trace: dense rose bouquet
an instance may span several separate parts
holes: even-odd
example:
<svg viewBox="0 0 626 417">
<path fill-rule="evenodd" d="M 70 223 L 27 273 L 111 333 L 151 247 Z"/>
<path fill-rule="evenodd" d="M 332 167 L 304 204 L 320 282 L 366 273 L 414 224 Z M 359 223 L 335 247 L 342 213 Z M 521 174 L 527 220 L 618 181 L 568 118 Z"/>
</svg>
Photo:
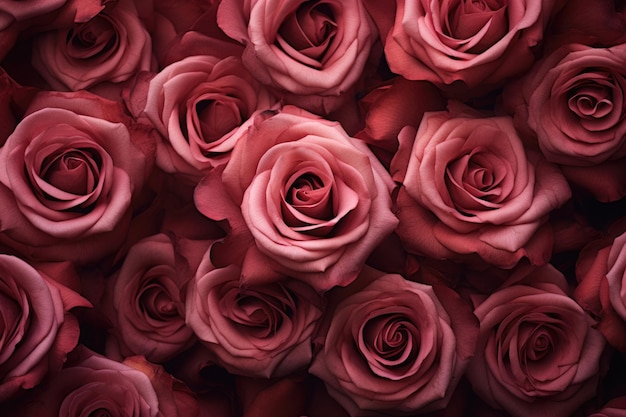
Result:
<svg viewBox="0 0 626 417">
<path fill-rule="evenodd" d="M 12 416 L 254 417 L 513 416 L 626 416 L 626 10 L 621 0 L 543 0 L 196 0 L 172 2 L 163 0 L 0 0 L 0 409 Z"/>
</svg>

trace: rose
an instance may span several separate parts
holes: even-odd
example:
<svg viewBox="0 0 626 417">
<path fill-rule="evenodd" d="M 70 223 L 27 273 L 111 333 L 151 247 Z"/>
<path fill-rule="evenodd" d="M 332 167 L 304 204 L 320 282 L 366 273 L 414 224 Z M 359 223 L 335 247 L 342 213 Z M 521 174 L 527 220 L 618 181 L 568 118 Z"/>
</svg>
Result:
<svg viewBox="0 0 626 417">
<path fill-rule="evenodd" d="M 621 233 L 616 238 L 610 237 L 589 242 L 582 250 L 577 260 L 576 267 L 576 277 L 579 282 L 574 294 L 576 300 L 599 321 L 598 328 L 612 346 L 621 351 L 626 352 L 626 298 L 625 294 L 626 284 L 626 233 Z"/>
<path fill-rule="evenodd" d="M 31 0 L 29 1 L 11 1 L 3 2 L 0 6 L 0 30 L 4 30 L 14 22 L 16 21 L 20 21 L 39 16 L 60 8 L 65 4 L 67 0 Z"/>
<path fill-rule="evenodd" d="M 476 394 L 493 407 L 503 409 L 514 416 L 569 416 L 581 405 L 596 394 L 597 384 L 600 377 L 600 360 L 606 343 L 600 332 L 594 329 L 594 321 L 567 293 L 567 284 L 562 274 L 549 265 L 532 271 L 521 280 L 494 292 L 476 306 L 474 313 L 480 322 L 480 332 L 477 352 L 470 365 L 466 374 Z"/>
<path fill-rule="evenodd" d="M 23 389 L 30 389 L 38 384 L 47 376 L 60 370 L 68 353 L 77 345 L 79 332 L 78 322 L 68 311 L 73 308 L 81 306 L 86 307 L 91 305 L 76 293 L 62 285 L 53 281 L 24 261 L 14 256 L 0 254 L 0 316 L 2 324 L 2 336 L 0 340 L 0 401 L 4 401 L 13 396 Z"/>
<path fill-rule="evenodd" d="M 197 263 L 194 259 L 194 252 L 206 250 L 201 242 L 173 238 L 163 234 L 157 234 L 143 239 L 130 248 L 121 267 L 109 281 L 108 296 L 111 300 L 111 308 L 105 310 L 114 323 L 113 335 L 116 340 L 109 341 L 107 352 L 109 358 L 118 349 L 121 357 L 144 355 L 148 360 L 160 363 L 170 359 L 190 346 L 195 340 L 192 330 L 185 325 L 184 288 L 193 277 Z"/>
<path fill-rule="evenodd" d="M 131 212 L 131 204 L 142 187 L 146 175 L 147 157 L 133 144 L 133 140 L 149 141 L 150 137 L 134 129 L 124 117 L 118 104 L 84 93 L 63 95 L 43 93 L 33 102 L 28 114 L 18 125 L 0 151 L 0 199 L 4 207 L 0 216 L 3 233 L 1 239 L 28 256 L 52 260 L 59 259 L 86 262 L 100 258 L 114 250 L 124 238 Z M 86 115 L 75 112 L 82 108 L 94 115 Z M 112 122 L 101 117 L 110 117 Z"/>
<path fill-rule="evenodd" d="M 256 0 L 249 2 L 241 0 L 228 0 L 220 2 L 217 18 L 218 24 L 227 35 L 244 44 L 243 62 L 253 75 L 262 83 L 273 88 L 289 102 L 313 111 L 329 112 L 337 108 L 341 103 L 339 96 L 349 91 L 361 75 L 377 34 L 374 25 L 360 1 L 354 0 L 340 1 L 336 0 L 314 1 L 292 0 L 284 2 L 273 0 Z"/>
<path fill-rule="evenodd" d="M 509 117 L 485 117 L 464 112 L 465 110 L 452 107 L 449 112 L 426 113 L 416 135 L 414 129 L 406 128 L 399 135 L 400 147 L 391 165 L 393 177 L 403 184 L 397 197 L 398 215 L 400 222 L 397 232 L 409 252 L 437 258 L 470 261 L 477 255 L 482 260 L 499 267 L 511 268 L 523 257 L 528 257 L 533 264 L 543 264 L 549 260 L 552 246 L 551 232 L 542 226 L 547 220 L 547 215 L 570 198 L 570 190 L 561 173 L 535 153 L 525 150 Z"/>
<path fill-rule="evenodd" d="M 535 48 L 542 39 L 544 30 L 550 16 L 556 8 L 557 1 L 533 0 L 517 3 L 500 0 L 486 1 L 451 0 L 436 2 L 427 0 L 413 1 L 379 2 L 368 0 L 366 4 L 377 24 L 384 43 L 385 55 L 392 71 L 412 80 L 427 80 L 441 86 L 459 83 L 471 89 L 480 87 L 483 93 L 487 89 L 500 84 L 507 78 L 520 74 L 534 62 Z"/>
<path fill-rule="evenodd" d="M 75 353 L 71 365 L 66 367 L 54 378 L 19 402 L 9 405 L 12 415 L 47 417 L 59 416 L 78 417 L 87 415 L 149 417 L 178 416 L 193 417 L 198 415 L 198 407 L 194 397 L 160 367 L 151 364 L 141 357 L 128 358 L 124 363 L 117 362 L 89 351 L 81 346 Z"/>
<path fill-rule="evenodd" d="M 66 28 L 46 32 L 36 37 L 34 43 L 32 61 L 33 66 L 53 89 L 61 91 L 86 89 L 102 82 L 118 83 L 127 80 L 137 71 L 150 69 L 152 57 L 152 45 L 150 36 L 144 27 L 138 16 L 133 1 L 111 2 L 99 13 L 86 22 L 81 22 Z"/>
<path fill-rule="evenodd" d="M 505 99 L 510 110 L 514 112 L 516 122 L 521 130 L 527 132 L 530 142 L 536 144 L 548 160 L 561 165 L 568 180 L 583 187 L 602 201 L 614 201 L 626 195 L 626 184 L 624 180 L 624 159 L 626 155 L 626 131 L 624 99 L 626 88 L 626 45 L 620 45 L 609 48 L 599 48 L 576 44 L 568 44 L 556 50 L 542 60 L 516 84 L 511 85 L 506 91 Z M 603 182 L 602 186 L 598 188 L 598 182 Z"/>
<path fill-rule="evenodd" d="M 221 58 L 212 56 L 191 56 L 169 65 L 150 80 L 144 112 L 164 137 L 164 141 L 158 142 L 157 163 L 165 172 L 184 173 L 195 176 L 200 176 L 200 172 L 226 161 L 238 137 L 235 133 L 238 128 L 248 128 L 245 123 L 253 112 L 271 108 L 275 101 L 242 66 L 241 61 L 234 57 Z"/>
<path fill-rule="evenodd" d="M 306 282 L 321 292 L 337 285 L 346 285 L 356 278 L 366 259 L 377 245 L 395 228 L 397 221 L 391 210 L 390 190 L 392 185 L 388 174 L 366 147 L 349 137 L 337 123 L 328 122 L 294 107 L 287 106 L 280 113 L 260 113 L 246 135 L 239 140 L 224 169 L 211 171 L 196 188 L 194 199 L 199 211 L 214 220 L 228 220 L 231 231 L 224 244 L 213 246 L 211 258 L 216 265 L 243 262 L 242 282 L 246 284 L 277 279 L 276 272 Z"/>
<path fill-rule="evenodd" d="M 315 356 L 309 372 L 323 380 L 329 393 L 353 416 L 386 415 L 409 415 L 442 409 L 446 406 L 474 351 L 478 328 L 470 306 L 451 290 L 442 287 L 436 290 L 431 286 L 407 280 L 399 275 L 382 273 L 366 267 L 355 283 L 359 288 L 337 289 L 349 291 L 332 294 L 336 303 L 326 314 L 327 325 L 322 327 L 320 338 L 321 349 Z"/>
<path fill-rule="evenodd" d="M 217 363 L 232 373 L 243 375 L 268 378 L 287 375 L 309 365 L 312 356 L 311 347 L 311 338 L 322 309 L 320 296 L 308 285 L 286 277 L 280 282 L 242 287 L 239 283 L 241 270 L 235 264 L 215 269 L 207 255 L 198 269 L 195 279 L 189 286 L 186 304 L 187 322 L 197 336 L 212 353 Z"/>
<path fill-rule="evenodd" d="M 622 417 L 626 416 L 626 397 L 622 396 L 611 400 L 600 409 L 597 411 L 589 415 L 588 417 Z"/>
</svg>

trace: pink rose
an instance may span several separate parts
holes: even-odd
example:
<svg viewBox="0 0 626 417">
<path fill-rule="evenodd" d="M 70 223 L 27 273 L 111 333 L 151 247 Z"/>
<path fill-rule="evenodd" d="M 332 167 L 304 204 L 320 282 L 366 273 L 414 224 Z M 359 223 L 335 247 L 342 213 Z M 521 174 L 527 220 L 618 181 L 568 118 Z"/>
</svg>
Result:
<svg viewBox="0 0 626 417">
<path fill-rule="evenodd" d="M 280 112 L 267 112 L 258 114 L 247 134 L 238 141 L 225 168 L 209 172 L 196 189 L 194 198 L 199 211 L 214 220 L 228 220 L 231 231 L 224 244 L 213 247 L 211 256 L 216 266 L 243 262 L 242 283 L 247 284 L 278 279 L 277 273 L 305 281 L 321 292 L 337 285 L 346 285 L 355 279 L 368 256 L 381 241 L 394 230 L 397 220 L 391 211 L 390 191 L 393 185 L 389 175 L 366 147 L 348 136 L 338 124 L 318 118 L 295 107 L 287 106 Z"/>
<path fill-rule="evenodd" d="M 513 416 L 570 416 L 580 406 L 595 395 L 600 374 L 600 360 L 606 343 L 601 333 L 593 328 L 595 322 L 567 293 L 567 284 L 562 274 L 549 265 L 534 270 L 520 280 L 507 287 L 495 291 L 475 308 L 474 313 L 480 322 L 480 334 L 477 352 L 466 373 L 476 393 L 485 401 L 493 407 L 505 410 Z"/>
<path fill-rule="evenodd" d="M 54 281 L 17 257 L 0 254 L 0 316 L 2 320 L 2 337 L 0 341 L 0 401 L 4 401 L 13 396 L 23 389 L 30 389 L 37 385 L 48 375 L 59 371 L 65 361 L 67 354 L 77 345 L 79 333 L 78 321 L 68 311 L 75 307 L 90 307 L 89 303 L 79 295 L 61 284 Z M 65 274 L 69 271 L 61 269 L 61 273 Z"/>
<path fill-rule="evenodd" d="M 576 264 L 576 276 L 579 283 L 574 294 L 576 299 L 583 307 L 597 318 L 599 322 L 597 326 L 611 345 L 620 351 L 626 352 L 626 231 L 614 238 L 609 237 L 591 242 L 581 251 Z"/>
<path fill-rule="evenodd" d="M 413 128 L 405 128 L 399 135 L 400 147 L 392 163 L 392 175 L 403 184 L 397 197 L 398 214 L 400 222 L 397 232 L 409 252 L 440 259 L 471 260 L 477 255 L 482 260 L 499 267 L 512 268 L 522 257 L 528 257 L 533 264 L 543 264 L 550 259 L 552 244 L 551 231 L 541 226 L 546 224 L 548 213 L 570 199 L 570 191 L 566 181 L 556 167 L 546 162 L 537 154 L 525 150 L 510 118 L 473 115 L 453 108 L 448 112 L 426 113 L 416 134 Z"/>
<path fill-rule="evenodd" d="M 21 415 L 25 417 L 54 417 L 58 416 L 79 417 L 88 415 L 150 417 L 194 417 L 199 415 L 198 404 L 191 392 L 184 388 L 160 367 L 151 364 L 141 357 L 132 357 L 121 363 L 96 354 L 81 347 L 73 355 L 72 362 L 57 375 L 21 401 L 17 402 L 9 408 L 11 415 Z"/>
<path fill-rule="evenodd" d="M 505 79 L 520 74 L 533 63 L 537 45 L 542 41 L 544 30 L 551 15 L 557 6 L 558 0 L 531 0 L 522 2 L 449 0 L 434 2 L 427 0 L 412 1 L 378 2 L 374 0 L 366 0 L 366 5 L 378 25 L 384 44 L 386 58 L 392 71 L 412 80 L 427 80 L 439 85 L 459 84 L 470 89 L 480 87 L 482 92 L 487 88 L 501 84 Z"/>
<path fill-rule="evenodd" d="M 279 282 L 241 287 L 239 282 L 241 271 L 235 264 L 221 268 L 214 268 L 208 255 L 199 267 L 194 281 L 190 284 L 186 302 L 186 315 L 188 325 L 214 356 L 216 362 L 230 372 L 241 375 L 267 378 L 287 375 L 308 366 L 312 358 L 311 338 L 318 319 L 321 315 L 321 298 L 314 289 L 303 283 L 286 277 Z"/>
<path fill-rule="evenodd" d="M 554 51 L 540 62 L 516 84 L 512 84 L 506 91 L 505 99 L 509 108 L 515 112 L 515 119 L 521 131 L 526 133 L 530 143 L 536 144 L 547 160 L 561 165 L 568 180 L 590 192 L 600 201 L 611 201 L 619 199 L 626 195 L 626 130 L 624 98 L 626 91 L 626 45 L 619 45 L 609 48 L 599 48 L 576 44 L 568 44 Z"/>
<path fill-rule="evenodd" d="M 100 258 L 113 251 L 124 238 L 131 212 L 131 204 L 143 185 L 146 175 L 147 157 L 134 145 L 133 140 L 149 141 L 142 131 L 135 131 L 116 104 L 85 93 L 67 95 L 53 93 L 40 95 L 32 105 L 27 116 L 22 120 L 0 150 L 0 199 L 4 207 L 1 216 L 2 240 L 29 256 L 53 260 L 62 259 L 84 262 Z M 83 110 L 91 112 L 89 116 L 76 112 Z M 111 121 L 100 117 L 110 117 Z"/>
<path fill-rule="evenodd" d="M 444 287 L 437 288 L 407 280 L 400 275 L 383 273 L 367 268 L 355 283 L 356 288 L 337 289 L 334 308 L 327 310 L 326 326 L 321 327 L 320 350 L 315 356 L 309 371 L 325 382 L 328 392 L 353 416 L 411 415 L 445 408 L 474 351 L 478 328 L 470 306 L 451 290 Z"/>
<path fill-rule="evenodd" d="M 164 171 L 172 173 L 182 173 L 198 177 L 207 169 L 226 162 L 239 136 L 235 134 L 238 129 L 247 129 L 247 120 L 255 111 L 269 109 L 276 101 L 243 67 L 240 60 L 234 56 L 223 58 L 206 56 L 191 56 L 169 65 L 156 75 L 149 83 L 144 112 L 163 136 L 164 140 L 158 142 L 157 155 L 157 163 Z"/>
<path fill-rule="evenodd" d="M 362 74 L 373 43 L 377 35 L 376 28 L 359 0 L 335 0 L 317 1 L 291 0 L 287 1 L 265 0 L 223 0 L 219 6 L 217 20 L 220 27 L 227 35 L 245 45 L 243 63 L 261 83 L 273 88 L 289 103 L 293 103 L 312 111 L 327 112 L 334 110 L 341 105 L 340 96 L 350 90 Z"/>
<path fill-rule="evenodd" d="M 36 37 L 33 47 L 32 65 L 49 84 L 53 89 L 61 91 L 87 89 L 104 81 L 118 83 L 127 80 L 137 71 L 150 69 L 152 58 L 152 45 L 150 36 L 138 16 L 133 0 L 124 0 L 116 2 L 109 2 L 103 10 L 86 22 L 80 22 L 71 27 L 45 32 Z"/>
<path fill-rule="evenodd" d="M 107 353 L 110 358 L 119 351 L 119 356 L 124 357 L 142 355 L 151 361 L 159 363 L 166 361 L 191 346 L 195 339 L 192 331 L 185 323 L 184 291 L 188 283 L 193 277 L 199 261 L 198 257 L 207 250 L 203 242 L 175 238 L 164 234 L 157 234 L 146 238 L 133 245 L 128 252 L 121 267 L 108 282 L 108 294 L 111 308 L 105 310 L 114 323 L 113 333 L 114 339 L 109 341 Z"/>
</svg>

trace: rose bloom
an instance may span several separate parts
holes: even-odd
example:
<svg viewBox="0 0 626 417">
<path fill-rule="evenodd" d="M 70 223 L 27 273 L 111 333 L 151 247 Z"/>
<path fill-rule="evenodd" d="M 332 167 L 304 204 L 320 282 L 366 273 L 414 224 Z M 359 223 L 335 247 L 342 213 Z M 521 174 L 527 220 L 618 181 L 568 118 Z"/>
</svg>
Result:
<svg viewBox="0 0 626 417">
<path fill-rule="evenodd" d="M 38 384 L 47 376 L 60 370 L 68 353 L 77 345 L 79 333 L 78 321 L 68 311 L 75 307 L 90 307 L 89 303 L 78 294 L 44 275 L 24 261 L 16 257 L 2 254 L 0 258 L 0 316 L 2 320 L 2 336 L 0 340 L 0 401 L 4 401 L 13 396 L 23 389 L 30 389 Z"/>
<path fill-rule="evenodd" d="M 133 1 L 124 0 L 117 2 L 111 2 L 99 13 L 86 22 L 78 23 L 73 26 L 43 33 L 35 38 L 33 48 L 32 65 L 53 89 L 61 91 L 87 89 L 104 81 L 116 83 L 127 80 L 137 71 L 150 69 L 152 58 L 152 41 L 138 16 Z"/>
<path fill-rule="evenodd" d="M 174 173 L 185 173 L 199 178 L 201 171 L 226 162 L 239 135 L 235 135 L 236 129 L 248 127 L 245 123 L 255 111 L 269 109 L 276 101 L 247 71 L 237 57 L 190 56 L 167 66 L 150 80 L 144 112 L 165 139 L 157 144 L 157 163 L 164 171 Z"/>
<path fill-rule="evenodd" d="M 534 69 L 506 90 L 505 101 L 510 110 L 514 112 L 517 125 L 540 150 L 548 160 L 561 165 L 568 180 L 590 192 L 598 199 L 605 202 L 619 199 L 626 195 L 626 130 L 624 98 L 626 90 L 626 45 L 620 45 L 609 48 L 599 48 L 576 44 L 568 44 L 554 51 L 537 64 Z"/>
<path fill-rule="evenodd" d="M 109 280 L 108 295 L 111 299 L 111 309 L 107 309 L 108 315 L 114 322 L 113 340 L 109 340 L 107 354 L 110 358 L 117 353 L 122 357 L 142 355 L 152 362 L 162 363 L 189 347 L 195 340 L 193 332 L 185 323 L 184 292 L 189 281 L 193 278 L 197 264 L 193 259 L 194 253 L 206 250 L 205 245 L 200 242 L 174 238 L 162 233 L 142 239 L 130 248 L 119 271 Z"/>
<path fill-rule="evenodd" d="M 89 351 L 81 346 L 74 354 L 72 363 L 38 389 L 14 404 L 9 404 L 10 415 L 20 415 L 26 417 L 73 417 L 96 416 L 169 417 L 198 417 L 198 408 L 196 400 L 189 391 L 181 387 L 181 383 L 175 380 L 160 367 L 151 364 L 141 357 L 131 357 L 120 363 Z"/>
<path fill-rule="evenodd" d="M 330 395 L 342 405 L 352 416 L 409 415 L 445 408 L 474 351 L 478 327 L 469 305 L 450 289 L 442 288 L 440 294 L 431 286 L 407 280 L 400 275 L 383 273 L 367 267 L 355 283 L 359 288 L 340 289 L 336 294 L 336 305 L 327 311 L 327 325 L 321 328 L 321 347 L 308 371 L 324 381 Z"/>
<path fill-rule="evenodd" d="M 526 152 L 510 117 L 485 117 L 468 113 L 461 109 L 452 108 L 449 112 L 426 113 L 417 132 L 411 128 L 406 128 L 399 134 L 400 148 L 393 159 L 391 168 L 394 178 L 403 184 L 397 197 L 398 215 L 400 222 L 397 232 L 409 252 L 439 259 L 452 259 L 460 261 L 473 261 L 476 256 L 489 264 L 510 269 L 525 256 L 534 264 L 543 264 L 549 260 L 552 248 L 552 232 L 543 226 L 550 211 L 560 206 L 570 198 L 570 188 L 557 167 L 547 163 L 536 153 Z"/>
<path fill-rule="evenodd" d="M 622 352 L 626 352 L 626 233 L 623 233 L 614 238 L 607 238 L 590 242 L 580 253 L 576 266 L 576 276 L 579 283 L 575 291 L 575 298 L 581 305 L 599 320 L 598 328 L 603 334 L 611 345 Z"/>
<path fill-rule="evenodd" d="M 392 71 L 412 80 L 427 80 L 439 85 L 449 85 L 458 83 L 462 86 L 472 88 L 480 87 L 482 91 L 491 86 L 496 86 L 508 78 L 522 73 L 533 63 L 536 46 L 542 41 L 544 29 L 557 4 L 557 0 L 532 0 L 521 2 L 498 0 L 468 1 L 464 0 L 449 0 L 434 2 L 429 0 L 382 2 L 367 0 L 366 5 L 378 25 L 384 44 L 385 56 Z"/>
<path fill-rule="evenodd" d="M 211 171 L 196 188 L 194 198 L 199 211 L 214 220 L 228 220 L 231 231 L 225 242 L 212 248 L 212 260 L 218 267 L 226 262 L 243 263 L 242 284 L 278 279 L 279 274 L 302 280 L 322 292 L 336 285 L 346 285 L 356 278 L 366 259 L 377 245 L 394 230 L 397 220 L 391 211 L 390 191 L 393 186 L 389 175 L 366 147 L 348 136 L 338 123 L 327 121 L 292 106 L 287 106 L 281 111 L 260 113 L 244 137 L 240 138 L 225 169 Z"/>
<path fill-rule="evenodd" d="M 287 375 L 308 366 L 312 357 L 311 346 L 311 337 L 321 313 L 321 298 L 313 288 L 301 282 L 286 278 L 279 282 L 241 287 L 239 282 L 241 271 L 235 264 L 220 269 L 214 267 L 207 255 L 199 267 L 194 281 L 190 284 L 186 304 L 187 323 L 215 356 L 217 363 L 232 373 L 243 375 L 268 378 Z"/>
<path fill-rule="evenodd" d="M 0 238 L 8 245 L 31 257 L 52 260 L 69 260 L 83 262 L 99 259 L 114 250 L 124 238 L 131 213 L 131 202 L 145 181 L 147 158 L 134 144 L 141 132 L 132 138 L 119 105 L 85 93 L 65 94 L 41 94 L 0 150 L 0 199 L 4 208 L 0 216 L 3 232 Z M 83 110 L 90 112 L 94 116 L 77 113 Z M 111 121 L 99 117 L 111 117 Z"/>
<path fill-rule="evenodd" d="M 602 334 L 594 328 L 594 321 L 567 293 L 567 284 L 562 274 L 550 265 L 535 269 L 520 281 L 495 291 L 475 308 L 474 313 L 480 322 L 480 332 L 477 352 L 466 373 L 475 392 L 492 407 L 502 409 L 514 416 L 569 416 L 586 401 L 595 396 L 600 376 L 600 363 L 605 344 Z"/>
<path fill-rule="evenodd" d="M 265 0 L 223 0 L 219 6 L 217 20 L 220 27 L 227 35 L 245 45 L 245 50 L 242 57 L 244 64 L 261 83 L 271 87 L 288 102 L 316 112 L 329 112 L 336 109 L 342 102 L 337 97 L 350 90 L 363 72 L 372 45 L 377 35 L 376 29 L 367 12 L 359 0 L 338 0 L 316 1 L 292 0 L 287 1 Z"/>
</svg>

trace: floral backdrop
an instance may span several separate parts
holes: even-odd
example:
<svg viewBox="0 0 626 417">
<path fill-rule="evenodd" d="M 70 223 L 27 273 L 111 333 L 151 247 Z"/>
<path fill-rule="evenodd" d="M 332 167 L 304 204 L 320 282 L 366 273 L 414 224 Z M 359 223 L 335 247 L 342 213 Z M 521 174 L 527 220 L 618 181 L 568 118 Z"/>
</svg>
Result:
<svg viewBox="0 0 626 417">
<path fill-rule="evenodd" d="M 120 417 L 202 417 L 519 416 L 523 417 L 626 416 L 626 6 L 622 0 L 85 0 L 1 0 L 0 7 L 0 406 L 5 416 Z"/>
</svg>

